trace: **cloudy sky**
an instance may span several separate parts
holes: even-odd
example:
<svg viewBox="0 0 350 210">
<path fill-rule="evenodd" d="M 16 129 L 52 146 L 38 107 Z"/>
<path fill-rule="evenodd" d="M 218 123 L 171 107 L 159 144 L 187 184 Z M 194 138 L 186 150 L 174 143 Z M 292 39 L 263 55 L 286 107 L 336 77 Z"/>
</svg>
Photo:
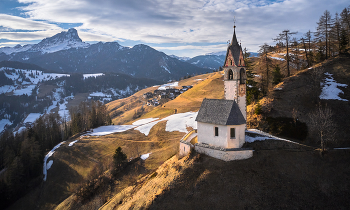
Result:
<svg viewBox="0 0 350 210">
<path fill-rule="evenodd" d="M 232 38 L 234 17 L 235 17 L 237 38 L 241 40 L 242 46 L 251 51 L 257 51 L 260 45 L 264 43 L 273 44 L 272 38 L 276 37 L 280 32 L 286 29 L 293 31 L 298 31 L 300 36 L 309 30 L 315 31 L 317 22 L 325 10 L 329 10 L 333 16 L 336 12 L 340 13 L 344 8 L 350 5 L 349 0 L 215 0 L 0 0 L 0 47 L 37 43 L 44 38 L 49 37 L 73 27 L 77 29 L 79 35 L 84 42 L 94 43 L 100 41 L 106 42 L 117 41 L 122 45 L 131 47 L 137 44 L 143 43 L 165 53 L 191 57 L 202 54 L 226 50 L 227 42 Z"/>
</svg>

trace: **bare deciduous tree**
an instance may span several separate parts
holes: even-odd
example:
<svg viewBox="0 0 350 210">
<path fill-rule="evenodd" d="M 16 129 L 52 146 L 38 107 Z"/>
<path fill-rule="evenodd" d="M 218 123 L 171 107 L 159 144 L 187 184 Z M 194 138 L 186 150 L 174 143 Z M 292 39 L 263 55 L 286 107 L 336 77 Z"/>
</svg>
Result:
<svg viewBox="0 0 350 210">
<path fill-rule="evenodd" d="M 285 30 L 277 36 L 278 37 L 272 40 L 277 41 L 285 41 L 286 43 L 286 53 L 287 69 L 287 74 L 288 78 L 290 76 L 289 61 L 290 61 L 289 54 L 289 44 L 291 37 L 291 35 L 293 35 L 297 33 L 298 32 L 290 32 L 290 30 Z"/>
<path fill-rule="evenodd" d="M 316 136 L 319 141 L 320 141 L 321 150 L 322 154 L 326 149 L 327 143 L 333 141 L 335 141 L 335 124 L 332 119 L 333 113 L 328 107 L 323 107 L 319 104 L 317 108 L 312 112 L 308 114 L 311 130 Z"/>
</svg>

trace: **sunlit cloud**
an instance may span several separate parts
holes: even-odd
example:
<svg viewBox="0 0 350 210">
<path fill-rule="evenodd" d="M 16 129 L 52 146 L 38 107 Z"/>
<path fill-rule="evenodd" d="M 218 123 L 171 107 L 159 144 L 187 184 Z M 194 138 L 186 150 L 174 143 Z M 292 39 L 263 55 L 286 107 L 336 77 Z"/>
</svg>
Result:
<svg viewBox="0 0 350 210">
<path fill-rule="evenodd" d="M 6 23 L 0 22 L 0 26 L 20 29 L 50 31 L 48 35 L 60 28 L 54 24 L 65 23 L 82 23 L 77 28 L 79 35 L 83 41 L 110 41 L 129 40 L 142 43 L 165 44 L 154 48 L 164 50 L 168 43 L 177 43 L 184 47 L 171 48 L 175 54 L 184 55 L 188 49 L 189 54 L 205 54 L 208 50 L 217 48 L 210 47 L 207 43 L 225 43 L 232 38 L 233 27 L 233 19 L 236 18 L 236 28 L 238 39 L 242 41 L 242 46 L 247 48 L 251 51 L 257 51 L 262 43 L 275 44 L 271 39 L 278 35 L 282 30 L 287 29 L 304 33 L 308 30 L 314 31 L 319 18 L 326 9 L 332 13 L 339 12 L 349 5 L 348 0 L 338 0 L 330 4 L 328 0 L 242 0 L 130 0 L 126 1 L 104 0 L 62 0 L 58 1 L 36 0 L 17 0 L 27 5 L 20 8 L 22 12 L 27 18 L 21 18 L 7 15 Z M 9 33 L 3 36 L 19 40 L 30 38 L 38 39 L 39 35 L 34 33 L 27 35 Z M 194 45 L 190 43 L 203 43 L 204 47 L 185 47 Z"/>
</svg>

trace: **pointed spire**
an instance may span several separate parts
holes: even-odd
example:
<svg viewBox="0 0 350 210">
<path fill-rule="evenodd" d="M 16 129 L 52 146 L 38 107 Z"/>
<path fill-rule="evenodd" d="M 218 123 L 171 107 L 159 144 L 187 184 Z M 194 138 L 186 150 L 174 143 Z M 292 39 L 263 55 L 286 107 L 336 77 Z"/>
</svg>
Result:
<svg viewBox="0 0 350 210">
<path fill-rule="evenodd" d="M 233 37 L 231 43 L 231 45 L 238 45 L 238 43 L 235 32 L 236 24 L 235 26 L 235 22 L 236 20 L 234 16 L 234 25 L 233 29 L 234 27 L 234 32 Z"/>
</svg>

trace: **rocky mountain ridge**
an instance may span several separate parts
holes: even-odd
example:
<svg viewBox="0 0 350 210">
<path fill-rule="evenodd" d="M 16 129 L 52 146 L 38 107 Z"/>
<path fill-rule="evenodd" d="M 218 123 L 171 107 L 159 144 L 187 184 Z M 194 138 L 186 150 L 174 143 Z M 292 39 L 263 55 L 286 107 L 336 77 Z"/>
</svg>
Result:
<svg viewBox="0 0 350 210">
<path fill-rule="evenodd" d="M 51 37 L 44 39 L 40 43 L 33 45 L 28 45 L 22 46 L 18 45 L 12 48 L 0 48 L 0 61 L 17 61 L 35 64 L 49 70 L 59 73 L 86 73 L 109 72 L 122 73 L 136 77 L 143 78 L 148 78 L 165 81 L 178 79 L 184 76 L 207 72 L 207 69 L 198 67 L 169 56 L 146 45 L 140 44 L 131 48 L 122 46 L 116 42 L 101 42 L 94 44 L 89 44 L 82 41 L 75 29 L 70 29 L 66 32 L 62 32 Z"/>
</svg>

